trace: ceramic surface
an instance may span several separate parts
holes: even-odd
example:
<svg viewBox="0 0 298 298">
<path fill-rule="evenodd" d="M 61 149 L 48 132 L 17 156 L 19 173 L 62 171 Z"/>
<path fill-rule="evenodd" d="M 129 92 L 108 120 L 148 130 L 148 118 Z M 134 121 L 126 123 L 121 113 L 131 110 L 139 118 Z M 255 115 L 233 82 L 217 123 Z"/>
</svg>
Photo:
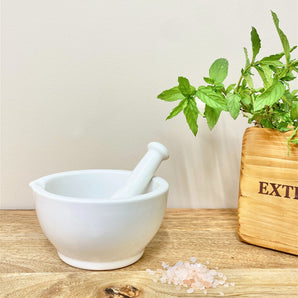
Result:
<svg viewBox="0 0 298 298">
<path fill-rule="evenodd" d="M 56 247 L 59 257 L 65 262 L 76 267 L 93 270 L 103 270 L 120 268 L 131 264 L 138 260 L 142 255 L 146 246 L 155 235 L 161 224 L 167 203 L 168 183 L 160 177 L 154 177 L 143 194 L 119 200 L 110 200 L 111 195 L 126 182 L 131 172 L 120 170 L 83 170 L 59 173 L 43 177 L 30 183 L 34 193 L 37 216 L 43 231 L 51 243 Z"/>
</svg>

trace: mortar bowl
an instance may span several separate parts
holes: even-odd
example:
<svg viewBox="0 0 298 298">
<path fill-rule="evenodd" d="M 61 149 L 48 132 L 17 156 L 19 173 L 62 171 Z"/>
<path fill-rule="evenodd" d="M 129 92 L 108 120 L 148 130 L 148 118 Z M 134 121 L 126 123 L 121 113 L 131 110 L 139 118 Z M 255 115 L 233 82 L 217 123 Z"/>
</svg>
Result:
<svg viewBox="0 0 298 298">
<path fill-rule="evenodd" d="M 34 193 L 36 213 L 41 227 L 48 240 L 54 245 L 60 258 L 66 263 L 75 267 L 92 270 L 106 270 L 115 269 L 130 265 L 140 259 L 146 246 L 152 239 L 161 225 L 167 203 L 168 183 L 160 177 L 154 177 L 143 194 L 118 200 L 109 199 L 114 192 L 122 186 L 130 175 L 130 171 L 120 170 L 83 170 L 79 171 L 62 172 L 43 177 L 30 183 Z"/>
</svg>

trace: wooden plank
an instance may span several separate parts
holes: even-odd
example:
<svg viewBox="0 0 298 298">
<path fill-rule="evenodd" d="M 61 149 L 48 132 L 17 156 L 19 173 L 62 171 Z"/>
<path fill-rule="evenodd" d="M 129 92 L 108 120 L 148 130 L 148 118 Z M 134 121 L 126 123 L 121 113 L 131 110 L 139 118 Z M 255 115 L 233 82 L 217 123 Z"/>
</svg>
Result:
<svg viewBox="0 0 298 298">
<path fill-rule="evenodd" d="M 120 288 L 126 285 L 130 285 L 138 289 L 140 292 L 139 298 L 144 297 L 158 297 L 162 298 L 177 297 L 207 297 L 202 291 L 198 291 L 192 294 L 187 294 L 185 289 L 178 290 L 175 286 L 153 282 L 146 272 L 140 271 L 138 272 L 88 272 L 66 273 L 44 273 L 8 274 L 2 277 L 2 290 L 3 296 L 8 298 L 15 297 L 80 297 L 85 298 L 90 297 L 110 297 L 105 293 L 105 289 L 113 287 Z M 280 269 L 250 269 L 244 270 L 230 269 L 221 271 L 231 280 L 235 282 L 235 286 L 225 287 L 220 287 L 208 290 L 208 297 L 220 297 L 220 291 L 226 296 L 241 297 L 297 297 L 297 282 L 298 270 Z"/>
<path fill-rule="evenodd" d="M 172 265 L 179 260 L 185 261 L 194 255 L 200 263 L 210 262 L 210 268 L 218 267 L 227 277 L 229 282 L 234 282 L 236 287 L 219 287 L 215 289 L 208 290 L 208 296 L 220 296 L 221 291 L 227 296 L 256 297 L 271 297 L 276 294 L 285 297 L 295 297 L 298 292 L 298 258 L 292 255 L 271 250 L 247 244 L 240 241 L 237 235 L 237 211 L 233 209 L 212 210 L 190 209 L 168 209 L 161 227 L 156 235 L 146 248 L 143 257 L 136 263 L 125 268 L 111 271 L 99 271 L 93 272 L 72 267 L 62 262 L 58 257 L 55 249 L 44 236 L 40 228 L 34 211 L 24 211 L 20 210 L 0 211 L 0 243 L 1 253 L 0 276 L 0 297 L 109 297 L 105 292 L 105 288 L 112 287 L 120 288 L 129 285 L 137 288 L 141 293 L 136 297 L 198 297 L 205 296 L 203 292 L 196 292 L 192 294 L 187 294 L 185 289 L 178 291 L 175 286 L 158 283 L 154 283 L 151 276 L 144 270 L 148 268 L 154 270 L 161 268 L 162 260 Z"/>
</svg>

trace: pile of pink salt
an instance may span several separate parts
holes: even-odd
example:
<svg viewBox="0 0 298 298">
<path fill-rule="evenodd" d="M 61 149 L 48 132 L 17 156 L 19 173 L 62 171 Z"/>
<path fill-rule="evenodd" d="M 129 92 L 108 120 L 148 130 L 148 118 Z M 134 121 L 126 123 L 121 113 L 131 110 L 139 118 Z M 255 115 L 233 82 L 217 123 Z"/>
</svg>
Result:
<svg viewBox="0 0 298 298">
<path fill-rule="evenodd" d="M 154 271 L 150 269 L 145 269 L 149 274 L 153 276 L 153 281 L 158 282 L 176 285 L 177 289 L 181 289 L 181 287 L 188 288 L 186 293 L 192 293 L 198 290 L 203 290 L 206 295 L 207 293 L 207 288 L 215 288 L 218 286 L 223 286 L 225 287 L 234 286 L 234 283 L 226 283 L 227 278 L 223 273 L 216 271 L 217 267 L 214 269 L 209 269 L 207 266 L 200 263 L 196 263 L 196 258 L 192 257 L 189 262 L 178 261 L 174 266 L 170 266 L 163 261 L 162 264 L 163 269 L 158 269 Z M 224 293 L 220 292 L 219 295 L 224 295 Z M 207 260 L 206 265 L 210 264 Z"/>
</svg>

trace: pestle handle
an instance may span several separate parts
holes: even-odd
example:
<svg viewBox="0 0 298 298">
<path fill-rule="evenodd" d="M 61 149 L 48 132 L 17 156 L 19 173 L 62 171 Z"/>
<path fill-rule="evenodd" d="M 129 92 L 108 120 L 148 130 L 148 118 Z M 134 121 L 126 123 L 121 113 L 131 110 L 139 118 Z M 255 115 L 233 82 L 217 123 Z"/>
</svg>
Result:
<svg viewBox="0 0 298 298">
<path fill-rule="evenodd" d="M 168 150 L 165 146 L 157 142 L 152 142 L 148 144 L 148 151 L 143 157 L 132 172 L 127 181 L 125 185 L 114 194 L 111 199 L 125 198 L 140 194 L 145 190 L 157 169 L 162 161 L 169 158 Z"/>
</svg>

